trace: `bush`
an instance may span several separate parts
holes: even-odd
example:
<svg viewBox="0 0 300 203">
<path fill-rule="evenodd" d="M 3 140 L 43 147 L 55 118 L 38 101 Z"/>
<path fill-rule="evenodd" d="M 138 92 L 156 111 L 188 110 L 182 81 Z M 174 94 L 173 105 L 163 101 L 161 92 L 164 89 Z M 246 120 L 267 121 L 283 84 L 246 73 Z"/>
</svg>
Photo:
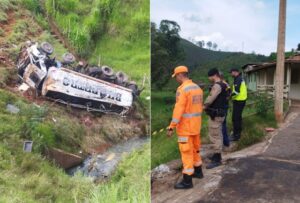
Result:
<svg viewBox="0 0 300 203">
<path fill-rule="evenodd" d="M 63 13 L 68 13 L 74 11 L 79 2 L 78 0 L 57 0 L 55 1 L 56 9 L 62 12 Z"/>
<path fill-rule="evenodd" d="M 33 146 L 34 151 L 38 152 L 42 152 L 45 148 L 45 147 L 49 147 L 54 146 L 55 142 L 55 138 L 51 125 L 46 123 L 39 123 L 32 129 L 31 133 L 31 137 L 34 143 Z"/>
<path fill-rule="evenodd" d="M 7 15 L 4 11 L 3 13 L 0 9 L 0 22 L 6 22 L 7 20 Z"/>
<path fill-rule="evenodd" d="M 256 98 L 257 104 L 256 102 L 256 106 L 255 104 L 256 111 L 258 115 L 263 117 L 267 115 L 270 109 L 274 104 L 272 99 L 266 94 L 258 94 Z"/>
<path fill-rule="evenodd" d="M 11 1 L 9 0 L 1 0 L 0 3 L 0 9 L 3 11 L 5 11 L 13 7 L 13 5 Z"/>
<path fill-rule="evenodd" d="M 40 13 L 41 11 L 41 6 L 40 8 L 39 0 L 22 0 L 22 3 L 25 8 L 35 13 Z"/>
</svg>

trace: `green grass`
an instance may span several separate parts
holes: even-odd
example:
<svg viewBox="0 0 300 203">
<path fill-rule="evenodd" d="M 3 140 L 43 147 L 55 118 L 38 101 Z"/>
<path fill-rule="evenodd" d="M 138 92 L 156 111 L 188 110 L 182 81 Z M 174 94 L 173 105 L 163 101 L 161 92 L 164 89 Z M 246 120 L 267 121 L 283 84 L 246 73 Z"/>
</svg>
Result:
<svg viewBox="0 0 300 203">
<path fill-rule="evenodd" d="M 152 96 L 151 109 L 151 129 L 152 133 L 151 140 L 151 167 L 153 168 L 160 164 L 176 159 L 181 158 L 178 150 L 177 138 L 175 134 L 172 138 L 167 138 L 166 133 L 166 128 L 169 124 L 171 120 L 173 108 L 175 103 L 175 92 L 169 91 L 162 91 L 160 92 L 156 91 L 152 91 L 151 98 Z M 208 141 L 207 135 L 208 129 L 207 122 L 208 124 L 208 117 L 204 114 L 202 118 L 202 124 L 201 135 L 202 143 L 207 143 Z M 162 133 L 160 131 L 163 129 Z"/>
<path fill-rule="evenodd" d="M 142 95 L 143 99 L 150 95 L 150 42 L 149 38 L 150 34 L 149 25 L 149 0 L 130 0 L 126 1 L 106 0 L 90 0 L 88 4 L 82 0 L 69 0 L 65 1 L 57 0 L 46 0 L 44 6 L 46 11 L 54 20 L 65 36 L 76 49 L 78 54 L 89 60 L 90 63 L 110 66 L 116 71 L 124 71 L 131 79 L 136 81 L 140 87 L 144 84 L 146 88 Z"/>
<path fill-rule="evenodd" d="M 88 178 L 77 176 L 72 178 L 65 174 L 62 170 L 55 167 L 38 154 L 30 153 L 25 153 L 21 151 L 21 143 L 18 143 L 19 149 L 14 148 L 14 149 L 4 143 L 0 144 L 0 178 L 0 192 L 1 190 L 0 202 L 74 202 L 78 201 L 83 202 L 88 199 L 89 193 L 94 186 Z"/>
<path fill-rule="evenodd" d="M 8 145 L 4 142 L 0 144 L 0 192 L 1 190 L 0 202 L 6 203 L 23 202 L 58 202 L 56 203 L 80 202 L 150 202 L 150 184 L 149 180 L 150 152 L 150 146 L 149 144 L 127 156 L 123 160 L 109 182 L 96 185 L 88 178 L 78 175 L 71 177 L 65 174 L 65 172 L 47 161 L 41 156 L 35 153 L 25 153 L 21 151 L 21 143 L 15 143 L 18 149 Z M 16 137 L 15 142 L 20 142 Z"/>
<path fill-rule="evenodd" d="M 117 171 L 108 183 L 102 184 L 95 188 L 92 194 L 91 202 L 97 203 L 100 202 L 104 203 L 119 202 L 131 202 L 129 203 L 137 202 L 135 203 L 144 202 L 150 202 L 150 142 L 143 147 L 143 149 L 137 150 L 125 159 L 119 166 Z"/>
<path fill-rule="evenodd" d="M 271 127 L 276 128 L 277 126 L 276 120 L 273 112 L 268 112 L 266 115 L 262 116 L 257 115 L 246 117 L 243 120 L 243 131 L 241 139 L 238 142 L 238 149 L 242 149 L 246 147 L 256 143 L 262 140 L 266 134 L 265 133 L 265 128 L 267 127 Z"/>
<path fill-rule="evenodd" d="M 88 178 L 79 176 L 73 177 L 66 176 L 65 172 L 44 158 L 41 154 L 45 147 L 56 147 L 66 151 L 77 153 L 80 149 L 85 149 L 91 144 L 115 143 L 126 138 L 136 136 L 136 132 L 142 132 L 139 126 L 132 127 L 125 118 L 104 116 L 100 118 L 83 111 L 74 112 L 72 108 L 47 102 L 39 107 L 4 89 L 0 89 L 0 193 L 0 202 L 100 202 L 145 202 L 150 202 L 150 143 L 131 154 L 125 156 L 115 173 L 109 181 L 96 185 Z M 150 56 L 148 40 L 149 35 L 148 30 L 143 28 L 145 21 L 145 16 L 149 17 L 147 11 L 148 1 L 126 1 L 129 5 L 116 7 L 114 16 L 109 21 L 108 34 L 98 35 L 102 37 L 95 41 L 94 46 L 89 50 L 85 50 L 88 54 L 87 59 L 94 63 L 98 63 L 99 55 L 102 57 L 100 62 L 113 67 L 115 71 L 120 70 L 124 71 L 141 86 L 144 74 L 149 77 L 149 60 Z M 56 57 L 60 60 L 62 54 L 67 51 L 48 31 L 48 24 L 42 16 L 37 5 L 40 1 L 19 0 L 24 7 L 15 12 L 16 22 L 6 41 L 18 45 L 7 50 L 15 61 L 20 46 L 24 41 L 25 34 L 35 41 L 47 41 L 54 45 Z M 147 120 L 149 102 L 144 98 L 150 95 L 149 81 L 145 80 L 146 90 L 136 104 L 137 111 L 129 118 Z M 90 16 L 90 10 L 94 5 L 82 1 L 75 10 L 82 22 L 77 21 L 74 27 L 84 31 L 82 24 L 85 19 L 81 16 Z M 0 69 L 0 84 L 1 88 L 5 87 L 14 73 L 7 71 L 8 66 Z M 22 150 L 23 140 L 33 140 L 33 153 L 24 153 Z M 82 122 L 81 118 L 87 115 L 91 116 L 96 120 L 93 127 L 86 127 Z M 12 114 L 5 110 L 8 103 L 12 104 L 20 108 L 20 114 Z M 71 1 L 60 1 L 64 6 L 69 6 Z M 9 3 L 9 1 L 0 1 L 0 5 L 4 3 Z M 127 24 L 129 18 L 132 24 Z M 141 34 L 136 34 L 137 29 Z M 110 2 L 105 0 L 101 3 Z M 24 8 L 30 9 L 31 13 Z M 90 37 L 96 36 L 92 33 Z M 65 33 L 67 38 L 69 33 Z"/>
<path fill-rule="evenodd" d="M 111 179 L 107 182 L 96 185 L 88 178 L 79 175 L 72 177 L 66 175 L 64 171 L 45 159 L 40 153 L 43 147 L 53 146 L 70 151 L 79 149 L 78 147 L 82 141 L 82 137 L 85 133 L 80 125 L 68 117 L 68 113 L 64 114 L 54 107 L 50 108 L 46 106 L 38 107 L 29 103 L 13 94 L 4 90 L 0 89 L 0 166 L 0 192 L 1 190 L 0 202 L 35 202 L 100 202 L 113 202 L 114 199 L 125 202 L 150 202 L 150 184 L 149 180 L 150 172 L 150 144 L 145 145 L 143 148 L 137 150 L 131 154 L 125 156 Z M 33 140 L 33 153 L 24 153 L 22 150 L 23 140 Z M 20 108 L 19 114 L 11 114 L 5 109 L 8 103 L 16 105 Z M 57 122 L 50 121 L 54 117 Z"/>
</svg>

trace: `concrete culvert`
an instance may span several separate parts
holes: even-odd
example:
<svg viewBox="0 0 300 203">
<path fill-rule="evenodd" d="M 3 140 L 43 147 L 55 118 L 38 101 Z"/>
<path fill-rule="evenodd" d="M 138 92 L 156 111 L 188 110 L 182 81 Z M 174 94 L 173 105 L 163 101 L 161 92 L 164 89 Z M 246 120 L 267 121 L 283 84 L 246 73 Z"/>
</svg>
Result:
<svg viewBox="0 0 300 203">
<path fill-rule="evenodd" d="M 73 54 L 69 53 L 65 53 L 64 55 L 63 53 L 62 60 L 63 58 L 63 63 L 66 64 L 71 64 L 75 62 L 75 56 Z"/>
<path fill-rule="evenodd" d="M 52 45 L 50 43 L 46 42 L 42 42 L 40 46 L 40 49 L 45 53 L 48 55 L 51 55 L 53 53 L 54 49 Z"/>
<path fill-rule="evenodd" d="M 120 71 L 119 70 L 116 74 L 116 83 L 120 85 L 123 85 L 127 83 L 128 81 L 128 77 L 124 72 Z"/>
</svg>

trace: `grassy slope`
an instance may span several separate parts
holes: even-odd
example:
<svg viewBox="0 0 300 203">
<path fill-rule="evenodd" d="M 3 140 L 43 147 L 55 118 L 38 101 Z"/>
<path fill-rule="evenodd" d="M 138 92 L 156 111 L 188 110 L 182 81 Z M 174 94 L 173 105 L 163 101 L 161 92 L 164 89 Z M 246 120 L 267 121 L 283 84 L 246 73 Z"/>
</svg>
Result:
<svg viewBox="0 0 300 203">
<path fill-rule="evenodd" d="M 130 128 L 126 122 L 121 118 L 117 118 L 103 119 L 109 122 L 116 122 L 123 123 L 122 126 L 128 126 L 122 131 L 119 129 L 104 129 L 103 125 L 109 125 L 109 123 L 99 123 L 98 127 L 94 127 L 88 131 L 79 119 L 87 113 L 74 115 L 73 109 L 66 109 L 65 106 L 50 107 L 47 102 L 39 108 L 34 105 L 29 103 L 22 98 L 4 89 L 0 89 L 0 143 L 0 191 L 2 195 L 0 197 L 0 202 L 92 202 L 97 202 L 102 195 L 102 201 L 111 202 L 112 197 L 117 198 L 118 201 L 129 202 L 148 202 L 150 184 L 148 180 L 149 175 L 150 157 L 149 153 L 150 147 L 149 145 L 138 151 L 126 156 L 124 160 L 120 165 L 112 179 L 106 184 L 95 185 L 88 178 L 77 176 L 72 178 L 65 174 L 63 170 L 50 163 L 43 157 L 39 153 L 44 145 L 58 147 L 70 151 L 78 152 L 78 146 L 83 145 L 87 141 L 82 140 L 87 137 L 95 137 L 89 142 L 104 142 L 108 140 L 112 142 L 122 139 L 119 136 L 111 137 L 112 133 L 117 132 L 128 138 L 132 135 L 126 133 Z M 49 34 L 49 32 L 40 28 L 35 21 L 37 17 L 33 17 L 31 13 L 23 8 L 14 11 L 16 22 L 13 22 L 11 32 L 1 35 L 0 42 L 4 37 L 4 41 L 9 45 L 14 44 L 18 46 L 11 46 L 3 51 L 4 55 L 8 54 L 14 61 L 21 42 L 29 38 L 39 41 L 50 41 L 54 46 L 59 58 L 67 50 Z M 0 63 L 0 87 L 5 88 L 7 82 L 14 80 L 15 71 L 13 67 L 2 65 Z M 25 139 L 34 139 L 34 152 L 27 154 L 22 151 L 22 144 Z M 20 113 L 16 115 L 10 113 L 5 109 L 8 103 L 14 104 L 20 108 Z M 9 1 L 1 1 L 0 4 L 8 5 L 8 9 L 4 10 L 0 7 L 1 13 L 19 7 Z M 39 19 L 39 24 L 47 25 L 43 19 Z M 138 175 L 142 181 L 136 182 L 136 175 Z M 135 166 L 135 170 L 132 170 L 132 162 Z M 32 34 L 30 31 L 36 30 Z M 87 134 L 90 136 L 83 136 Z M 109 193 L 103 191 L 110 191 Z"/>
<path fill-rule="evenodd" d="M 70 177 L 62 170 L 55 167 L 38 154 L 34 153 L 25 153 L 21 150 L 21 144 L 15 135 L 10 135 L 11 142 L 6 139 L 0 145 L 0 192 L 1 190 L 0 202 L 18 203 L 21 202 L 56 202 L 60 203 L 83 202 L 138 202 L 150 202 L 150 196 L 149 168 L 150 164 L 150 144 L 146 145 L 143 150 L 134 151 L 130 156 L 126 156 L 120 164 L 116 172 L 112 177 L 110 181 L 104 184 L 95 185 L 88 178 L 80 176 Z"/>
<path fill-rule="evenodd" d="M 90 63 L 110 66 L 116 71 L 123 71 L 141 87 L 145 76 L 147 80 L 145 82 L 146 89 L 142 95 L 142 99 L 150 95 L 150 85 L 149 81 L 150 73 L 150 53 L 149 30 L 149 0 L 129 0 L 125 1 L 107 0 L 90 0 L 88 2 L 81 0 L 67 0 L 65 4 L 58 0 L 56 0 L 56 6 L 53 6 L 53 0 L 47 0 L 45 4 L 46 11 L 51 15 L 65 36 L 84 58 L 87 59 Z M 100 13 L 109 13 L 105 15 Z"/>
<path fill-rule="evenodd" d="M 120 1 L 117 5 L 109 20 L 108 27 L 109 32 L 104 34 L 97 43 L 94 53 L 90 60 L 96 63 L 100 55 L 101 63 L 109 65 L 125 72 L 135 80 L 139 81 L 140 85 L 145 74 L 148 78 L 150 75 L 150 60 L 149 23 L 149 1 L 145 0 L 140 0 L 136 1 L 128 1 L 126 2 Z M 142 19 L 140 23 L 137 19 Z M 115 30 L 116 27 L 119 30 Z"/>
<path fill-rule="evenodd" d="M 142 150 L 138 150 L 133 153 L 129 156 L 119 165 L 118 169 L 110 181 L 106 184 L 102 184 L 95 188 L 92 192 L 91 202 L 96 203 L 129 202 L 137 202 L 137 203 L 141 202 L 145 203 L 150 202 L 150 142 Z"/>
</svg>

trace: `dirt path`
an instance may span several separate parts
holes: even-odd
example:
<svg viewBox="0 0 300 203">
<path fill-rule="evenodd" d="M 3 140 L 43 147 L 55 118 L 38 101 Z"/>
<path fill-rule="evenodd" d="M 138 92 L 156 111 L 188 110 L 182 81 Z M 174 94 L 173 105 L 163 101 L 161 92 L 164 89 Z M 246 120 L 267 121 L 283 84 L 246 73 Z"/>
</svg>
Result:
<svg viewBox="0 0 300 203">
<path fill-rule="evenodd" d="M 168 164 L 169 171 L 164 173 L 156 174 L 152 181 L 152 203 L 169 202 L 217 202 L 291 202 L 300 202 L 300 195 L 297 191 L 300 180 L 300 117 L 298 113 L 291 113 L 288 117 L 286 122 L 277 130 L 268 136 L 267 140 L 240 151 L 228 154 L 224 156 L 224 165 L 212 170 L 204 170 L 204 178 L 200 180 L 193 179 L 194 185 L 194 189 L 179 191 L 173 189 L 174 183 L 180 179 L 181 175 L 179 169 L 180 161 L 174 161 Z"/>
</svg>

